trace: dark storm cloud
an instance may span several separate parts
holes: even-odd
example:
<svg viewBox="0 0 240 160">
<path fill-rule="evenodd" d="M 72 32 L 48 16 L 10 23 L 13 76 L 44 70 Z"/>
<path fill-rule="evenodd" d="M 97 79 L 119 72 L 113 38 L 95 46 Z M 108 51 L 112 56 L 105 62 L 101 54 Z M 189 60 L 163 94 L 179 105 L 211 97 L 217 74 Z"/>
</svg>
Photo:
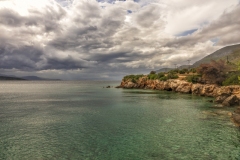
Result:
<svg viewBox="0 0 240 160">
<path fill-rule="evenodd" d="M 40 48 L 39 48 L 32 46 L 25 46 L 20 48 L 16 48 L 13 46 L 1 46 L 0 49 L 0 68 L 5 69 L 14 69 L 12 68 L 23 70 L 36 70 L 41 69 L 41 67 L 37 65 L 41 65 L 39 63 L 45 59 L 42 58 L 43 52 Z"/>
<path fill-rule="evenodd" d="M 63 59 L 55 58 L 48 58 L 47 60 L 47 64 L 41 69 L 47 70 L 52 69 L 63 70 L 80 69 L 87 68 L 88 62 L 83 60 L 76 60 L 72 57 L 70 56 L 68 57 Z"/>
</svg>

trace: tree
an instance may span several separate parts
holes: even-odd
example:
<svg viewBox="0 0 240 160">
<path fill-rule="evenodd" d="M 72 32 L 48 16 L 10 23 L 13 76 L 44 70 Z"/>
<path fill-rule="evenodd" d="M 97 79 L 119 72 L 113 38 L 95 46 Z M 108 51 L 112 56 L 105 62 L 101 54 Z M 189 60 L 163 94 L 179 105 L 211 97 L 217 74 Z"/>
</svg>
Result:
<svg viewBox="0 0 240 160">
<path fill-rule="evenodd" d="M 150 74 L 156 74 L 156 71 L 151 71 Z"/>
<path fill-rule="evenodd" d="M 206 82 L 208 83 L 212 83 L 221 85 L 224 80 L 225 80 L 227 72 L 230 68 L 228 66 L 225 61 L 221 60 L 217 61 L 213 60 L 210 63 L 206 64 L 201 64 L 200 67 L 197 68 L 197 72 L 202 75 L 202 79 Z"/>
</svg>

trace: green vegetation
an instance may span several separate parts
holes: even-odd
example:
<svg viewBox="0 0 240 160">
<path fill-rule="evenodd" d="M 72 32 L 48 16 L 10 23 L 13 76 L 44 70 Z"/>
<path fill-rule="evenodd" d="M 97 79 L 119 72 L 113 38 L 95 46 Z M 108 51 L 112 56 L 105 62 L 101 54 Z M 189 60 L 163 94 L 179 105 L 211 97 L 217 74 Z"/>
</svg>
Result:
<svg viewBox="0 0 240 160">
<path fill-rule="evenodd" d="M 172 73 L 168 73 L 167 78 L 170 79 L 176 79 L 180 77 L 176 74 Z"/>
<path fill-rule="evenodd" d="M 225 79 L 222 84 L 223 86 L 234 85 L 239 85 L 240 84 L 239 81 L 240 83 L 239 79 L 239 75 L 235 74 L 230 74 L 232 75 L 228 76 L 229 77 Z"/>
<path fill-rule="evenodd" d="M 165 76 L 163 77 L 162 77 L 158 80 L 163 81 L 167 81 L 169 79 Z"/>
<path fill-rule="evenodd" d="M 184 69 L 174 69 L 164 73 L 163 72 L 157 73 L 155 71 L 151 71 L 148 75 L 128 75 L 123 78 L 124 82 L 125 81 L 129 80 L 136 84 L 140 77 L 145 77 L 150 80 L 155 80 L 166 81 L 170 79 L 178 79 L 185 80 L 192 83 L 201 83 L 216 84 L 225 86 L 230 85 L 240 85 L 240 61 L 237 62 L 239 63 L 233 63 L 229 61 L 229 59 L 225 60 L 219 59 L 221 60 L 213 60 L 209 63 L 201 64 L 198 68 Z"/>
<path fill-rule="evenodd" d="M 185 78 L 188 82 L 197 83 L 200 81 L 201 77 L 200 75 L 190 75 Z"/>
<path fill-rule="evenodd" d="M 156 71 L 151 71 L 150 74 L 156 74 Z"/>
<path fill-rule="evenodd" d="M 235 64 L 240 61 L 240 44 L 236 45 L 234 45 L 225 47 L 205 57 L 199 61 L 193 64 L 194 68 L 195 67 L 201 66 L 199 65 L 205 63 L 210 63 L 212 59 L 213 60 L 217 61 L 221 59 L 227 62 L 227 63 L 231 63 Z"/>
<path fill-rule="evenodd" d="M 140 75 L 128 75 L 123 78 L 124 81 L 130 80 L 134 83 L 136 83 L 137 80 L 140 80 L 138 79 L 144 76 L 143 74 Z"/>
<path fill-rule="evenodd" d="M 192 68 L 191 67 L 190 72 L 195 73 L 197 72 L 196 68 Z"/>
<path fill-rule="evenodd" d="M 165 76 L 164 73 L 160 73 L 156 74 L 156 72 L 151 71 L 149 75 L 148 74 L 148 79 L 153 80 L 159 79 Z"/>
<path fill-rule="evenodd" d="M 187 71 L 187 69 L 182 69 L 181 71 L 180 69 L 178 73 L 181 74 L 185 74 Z"/>
<path fill-rule="evenodd" d="M 157 79 L 161 81 L 165 81 L 169 79 L 177 79 L 178 78 L 178 74 L 177 76 L 175 69 L 174 71 L 170 71 L 166 76 L 165 73 L 159 73 L 157 74 L 153 72 L 149 72 L 151 73 L 147 76 L 148 78 L 148 79 L 152 80 L 156 80 Z"/>
<path fill-rule="evenodd" d="M 153 80 L 157 79 L 157 74 L 149 74 L 148 77 L 148 79 Z"/>
</svg>

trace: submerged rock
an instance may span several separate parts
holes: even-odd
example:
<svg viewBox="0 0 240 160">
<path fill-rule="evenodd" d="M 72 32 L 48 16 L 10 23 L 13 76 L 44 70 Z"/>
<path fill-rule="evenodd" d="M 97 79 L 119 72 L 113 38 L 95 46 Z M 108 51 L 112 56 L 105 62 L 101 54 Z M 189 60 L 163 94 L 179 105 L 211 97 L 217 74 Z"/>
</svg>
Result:
<svg viewBox="0 0 240 160">
<path fill-rule="evenodd" d="M 234 112 L 232 115 L 232 118 L 235 124 L 240 127 L 240 107 L 238 107 Z"/>
<path fill-rule="evenodd" d="M 225 106 L 232 106 L 236 104 L 238 104 L 239 101 L 236 95 L 232 95 L 230 96 L 224 100 L 222 104 Z"/>
<path fill-rule="evenodd" d="M 221 103 L 228 97 L 225 95 L 221 95 L 223 96 L 217 96 L 215 99 L 216 104 L 217 103 Z"/>
<path fill-rule="evenodd" d="M 236 107 L 238 108 L 234 111 L 234 113 L 239 114 L 240 114 L 240 107 Z"/>
</svg>

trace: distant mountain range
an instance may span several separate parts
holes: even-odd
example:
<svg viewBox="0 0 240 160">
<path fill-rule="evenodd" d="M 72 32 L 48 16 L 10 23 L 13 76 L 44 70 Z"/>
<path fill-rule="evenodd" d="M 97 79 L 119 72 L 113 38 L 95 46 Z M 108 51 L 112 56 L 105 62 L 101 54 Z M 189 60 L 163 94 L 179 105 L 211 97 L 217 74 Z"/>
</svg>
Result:
<svg viewBox="0 0 240 160">
<path fill-rule="evenodd" d="M 204 63 L 208 63 L 212 61 L 210 60 L 218 60 L 222 59 L 227 61 L 227 60 L 232 63 L 235 63 L 240 62 L 240 44 L 235 45 L 227 46 L 223 48 L 218 50 L 211 54 L 196 62 L 192 65 L 184 65 L 177 68 L 181 68 L 179 69 L 188 68 L 194 68 L 199 66 Z M 171 70 L 175 68 L 163 68 L 155 71 L 158 73 L 161 72 L 166 72 Z"/>
<path fill-rule="evenodd" d="M 61 79 L 53 79 L 43 78 L 35 76 L 30 76 L 18 77 L 11 75 L 6 75 L 0 74 L 0 80 L 24 80 L 39 81 L 58 81 Z"/>
<path fill-rule="evenodd" d="M 35 76 L 23 76 L 25 77 L 20 77 L 27 80 L 39 80 L 52 81 L 57 81 L 61 79 L 55 79 L 43 78 Z"/>
<path fill-rule="evenodd" d="M 0 80 L 26 80 L 24 79 L 15 77 L 1 76 L 0 74 Z"/>
</svg>

